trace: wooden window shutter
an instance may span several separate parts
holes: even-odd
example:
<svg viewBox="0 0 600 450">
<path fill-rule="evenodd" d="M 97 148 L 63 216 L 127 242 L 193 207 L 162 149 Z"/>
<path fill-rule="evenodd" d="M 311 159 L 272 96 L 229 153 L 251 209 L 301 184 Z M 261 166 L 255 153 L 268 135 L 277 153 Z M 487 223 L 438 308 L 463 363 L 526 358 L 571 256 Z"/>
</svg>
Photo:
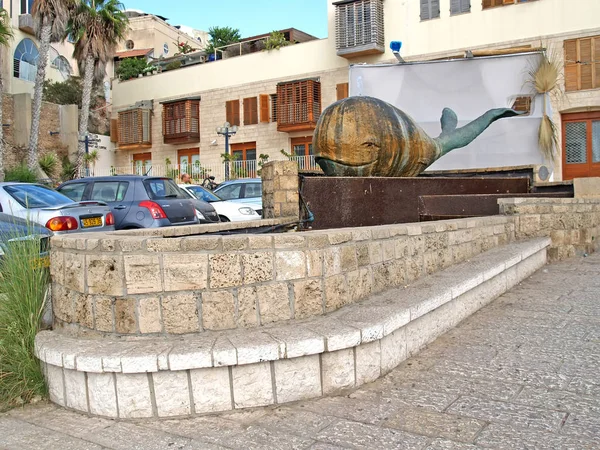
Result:
<svg viewBox="0 0 600 450">
<path fill-rule="evenodd" d="M 430 7 L 429 0 L 420 0 L 420 19 L 423 20 L 427 20 L 431 18 L 430 13 Z"/>
<path fill-rule="evenodd" d="M 592 48 L 592 38 L 579 39 L 579 56 L 578 60 L 580 61 L 580 89 L 592 89 L 594 85 L 593 75 Z"/>
<path fill-rule="evenodd" d="M 118 142 L 118 120 L 116 119 L 111 119 L 110 124 L 110 141 L 114 143 Z"/>
<path fill-rule="evenodd" d="M 593 63 L 594 77 L 594 88 L 600 88 L 600 36 L 592 38 L 593 50 L 593 59 L 594 65 Z"/>
<path fill-rule="evenodd" d="M 565 91 L 571 91 L 578 90 L 579 86 L 578 80 L 579 78 L 578 63 L 577 40 L 568 40 L 564 42 L 565 56 L 564 55 L 565 63 Z"/>
<path fill-rule="evenodd" d="M 278 98 L 277 94 L 271 94 L 271 118 L 272 122 L 277 122 L 278 120 Z"/>
<path fill-rule="evenodd" d="M 240 126 L 240 104 L 239 100 L 226 101 L 226 121 L 230 123 L 230 125 L 235 125 Z"/>
<path fill-rule="evenodd" d="M 494 6 L 495 6 L 494 0 L 483 0 L 482 4 L 482 8 L 485 9 L 490 8 Z"/>
<path fill-rule="evenodd" d="M 440 0 L 430 0 L 430 18 L 439 18 L 440 16 Z"/>
<path fill-rule="evenodd" d="M 450 11 L 451 15 L 465 13 L 470 12 L 470 0 L 451 0 L 450 9 Z"/>
<path fill-rule="evenodd" d="M 244 114 L 244 125 L 250 125 L 258 123 L 258 114 L 257 97 L 252 97 L 250 98 L 246 98 L 243 100 Z"/>
<path fill-rule="evenodd" d="M 336 85 L 337 101 L 341 100 L 348 97 L 349 95 L 349 83 L 341 83 Z"/>
<path fill-rule="evenodd" d="M 260 104 L 260 122 L 263 123 L 267 123 L 270 121 L 269 106 L 269 95 L 265 94 L 260 94 L 259 98 Z"/>
</svg>

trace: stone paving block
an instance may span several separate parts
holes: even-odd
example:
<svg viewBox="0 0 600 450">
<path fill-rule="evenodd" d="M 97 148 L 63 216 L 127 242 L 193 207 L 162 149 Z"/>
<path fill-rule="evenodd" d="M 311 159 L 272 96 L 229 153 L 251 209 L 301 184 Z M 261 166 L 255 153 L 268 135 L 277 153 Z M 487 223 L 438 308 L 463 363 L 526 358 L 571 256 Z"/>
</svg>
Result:
<svg viewBox="0 0 600 450">
<path fill-rule="evenodd" d="M 204 413 L 225 411 L 232 408 L 232 400 L 231 395 L 232 389 L 230 385 L 229 371 L 229 367 L 197 369 L 190 371 L 191 386 L 196 413 Z"/>
<path fill-rule="evenodd" d="M 269 362 L 259 363 L 233 367 L 232 372 L 234 404 L 235 408 L 242 408 L 262 406 L 272 404 L 274 399 L 273 387 L 271 373 L 271 366 Z"/>
<path fill-rule="evenodd" d="M 578 413 L 569 415 L 561 431 L 561 434 L 582 438 L 600 444 L 600 416 L 597 414 L 590 415 L 586 414 L 579 414 Z"/>
<path fill-rule="evenodd" d="M 363 384 L 371 382 L 377 379 L 381 374 L 381 354 L 380 341 L 375 341 L 370 343 L 360 345 L 355 348 L 356 366 L 356 384 L 359 386 Z"/>
<path fill-rule="evenodd" d="M 181 416 L 189 415 L 191 411 L 190 396 L 190 389 L 188 385 L 188 375 L 186 371 L 160 371 L 152 374 L 158 417 Z"/>
<path fill-rule="evenodd" d="M 489 400 L 484 400 L 473 397 L 460 397 L 447 411 L 451 413 L 483 420 L 487 420 L 496 423 L 512 424 L 520 427 L 557 432 L 568 414 L 561 412 Z"/>
<path fill-rule="evenodd" d="M 309 447 L 315 440 L 309 438 L 283 432 L 276 430 L 263 428 L 259 424 L 248 427 L 242 434 L 232 436 L 227 440 L 227 445 L 239 449 L 274 450 L 301 449 Z"/>
<path fill-rule="evenodd" d="M 90 414 L 108 417 L 118 417 L 115 382 L 113 373 L 88 373 L 87 378 L 87 384 L 90 410 Z"/>
<path fill-rule="evenodd" d="M 204 254 L 177 254 L 164 254 L 163 259 L 164 275 L 165 291 L 201 290 L 206 288 L 208 283 L 208 256 Z"/>
<path fill-rule="evenodd" d="M 334 393 L 346 389 L 351 388 L 355 386 L 355 360 L 353 347 L 348 349 L 340 350 L 333 352 L 327 352 L 322 354 L 321 365 L 323 394 L 325 395 Z"/>
<path fill-rule="evenodd" d="M 116 373 L 116 384 L 117 398 L 120 418 L 130 419 L 141 418 L 148 418 L 153 416 L 153 411 L 151 398 L 151 394 L 148 376 L 147 374 L 124 374 Z"/>
<path fill-rule="evenodd" d="M 424 450 L 478 450 L 482 448 L 475 445 L 457 442 L 440 438 L 432 441 Z"/>
<path fill-rule="evenodd" d="M 67 407 L 82 411 L 88 411 L 88 404 L 86 388 L 86 375 L 85 373 L 72 370 L 64 369 L 65 397 L 65 403 Z"/>
<path fill-rule="evenodd" d="M 282 359 L 274 362 L 274 371 L 277 399 L 278 403 L 282 403 L 315 398 L 322 394 L 320 361 L 318 355 L 312 355 L 289 359 Z"/>
<path fill-rule="evenodd" d="M 318 440 L 345 447 L 364 448 L 377 448 L 412 449 L 421 448 L 425 446 L 430 439 L 423 436 L 418 436 L 407 433 L 354 422 L 345 421 L 341 421 L 334 424 L 322 431 L 316 436 Z"/>
<path fill-rule="evenodd" d="M 421 435 L 432 436 L 437 436 L 455 441 L 471 443 L 487 423 L 486 421 L 462 417 L 455 415 L 441 413 L 420 408 L 407 408 L 395 413 L 382 423 L 382 427 L 393 428 Z"/>
<path fill-rule="evenodd" d="M 258 422 L 261 427 L 273 430 L 278 430 L 306 437 L 313 438 L 317 433 L 338 420 L 334 417 L 315 413 L 292 406 L 281 406 L 273 410 L 272 413 L 260 418 Z M 311 449 L 315 446 L 310 446 Z"/>
</svg>

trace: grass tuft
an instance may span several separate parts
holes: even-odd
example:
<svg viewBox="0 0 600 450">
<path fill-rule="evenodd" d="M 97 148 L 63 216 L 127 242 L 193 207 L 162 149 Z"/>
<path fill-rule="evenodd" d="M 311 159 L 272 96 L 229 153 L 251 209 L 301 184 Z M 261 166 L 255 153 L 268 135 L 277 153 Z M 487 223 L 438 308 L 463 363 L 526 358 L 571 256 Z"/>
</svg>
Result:
<svg viewBox="0 0 600 450">
<path fill-rule="evenodd" d="M 45 297 L 49 281 L 49 272 L 47 268 L 37 268 L 33 266 L 39 261 L 40 243 L 39 239 L 24 239 L 22 234 L 11 233 L 10 237 L 3 234 L 2 256 L 0 262 L 0 411 L 31 402 L 33 399 L 46 396 L 46 386 L 40 363 L 34 355 L 34 339 L 41 326 Z M 29 234 L 36 234 L 32 227 Z"/>
</svg>

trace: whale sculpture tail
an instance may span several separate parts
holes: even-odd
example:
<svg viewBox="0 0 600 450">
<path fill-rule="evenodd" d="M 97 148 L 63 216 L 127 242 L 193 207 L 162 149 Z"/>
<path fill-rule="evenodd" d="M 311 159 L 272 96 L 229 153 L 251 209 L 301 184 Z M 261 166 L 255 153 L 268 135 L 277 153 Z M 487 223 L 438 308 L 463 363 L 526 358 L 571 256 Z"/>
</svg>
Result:
<svg viewBox="0 0 600 450">
<path fill-rule="evenodd" d="M 499 108 L 490 110 L 478 118 L 461 128 L 457 128 L 458 120 L 456 113 L 449 108 L 444 108 L 441 119 L 442 134 L 435 140 L 440 144 L 442 156 L 454 149 L 464 147 L 470 143 L 482 133 L 494 122 L 500 119 L 517 116 L 523 113 L 507 108 Z"/>
</svg>

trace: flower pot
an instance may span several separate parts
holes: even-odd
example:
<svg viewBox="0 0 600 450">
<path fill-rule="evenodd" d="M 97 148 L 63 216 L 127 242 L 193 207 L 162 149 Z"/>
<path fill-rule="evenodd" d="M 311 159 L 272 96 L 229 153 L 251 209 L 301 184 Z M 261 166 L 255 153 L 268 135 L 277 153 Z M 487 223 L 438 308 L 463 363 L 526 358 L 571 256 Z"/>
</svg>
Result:
<svg viewBox="0 0 600 450">
<path fill-rule="evenodd" d="M 138 74 L 138 78 L 142 78 L 143 76 L 143 74 Z"/>
</svg>

